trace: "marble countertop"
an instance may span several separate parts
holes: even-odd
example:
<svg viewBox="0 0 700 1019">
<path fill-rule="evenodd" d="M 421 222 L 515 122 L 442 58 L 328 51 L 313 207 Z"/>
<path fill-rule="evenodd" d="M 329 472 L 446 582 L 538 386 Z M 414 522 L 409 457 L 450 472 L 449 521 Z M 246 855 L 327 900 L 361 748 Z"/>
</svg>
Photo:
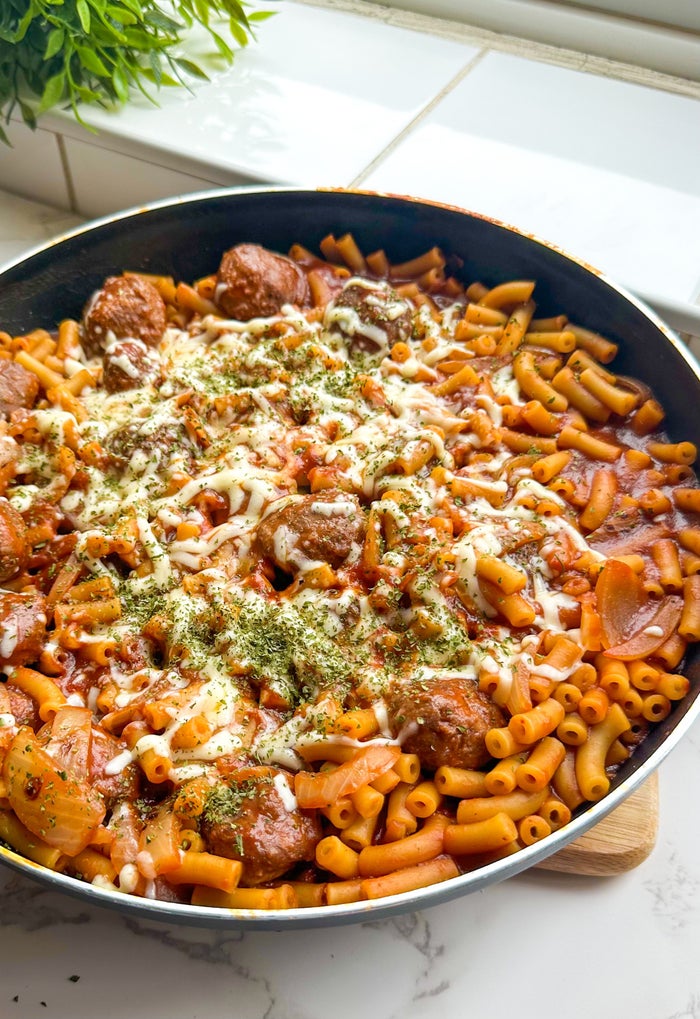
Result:
<svg viewBox="0 0 700 1019">
<path fill-rule="evenodd" d="M 696 724 L 660 768 L 660 824 L 656 849 L 637 869 L 614 878 L 597 879 L 531 871 L 471 896 L 399 918 L 334 929 L 288 932 L 221 932 L 167 925 L 102 910 L 49 890 L 0 866 L 0 1019 L 126 1019 L 327 1019 L 353 1019 L 361 1009 L 377 1019 L 456 1019 L 462 1016 L 531 1019 L 555 1016 L 577 1019 L 633 1016 L 637 1019 L 696 1019 L 700 1014 L 700 814 L 694 776 L 700 774 L 700 724 Z M 74 217 L 0 192 L 0 263 L 73 224 Z"/>
</svg>

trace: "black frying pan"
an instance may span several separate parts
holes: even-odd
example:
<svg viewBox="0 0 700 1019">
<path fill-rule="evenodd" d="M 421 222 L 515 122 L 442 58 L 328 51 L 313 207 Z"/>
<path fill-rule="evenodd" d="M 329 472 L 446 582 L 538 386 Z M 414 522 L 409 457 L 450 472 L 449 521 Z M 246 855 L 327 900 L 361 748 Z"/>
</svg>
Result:
<svg viewBox="0 0 700 1019">
<path fill-rule="evenodd" d="M 404 262 L 436 244 L 450 257 L 449 271 L 468 282 L 478 279 L 490 285 L 513 278 L 537 279 L 538 317 L 566 312 L 576 322 L 601 332 L 621 346 L 614 369 L 647 382 L 666 409 L 668 433 L 673 441 L 686 439 L 700 445 L 700 368 L 679 340 L 646 306 L 589 266 L 536 239 L 490 219 L 449 207 L 411 199 L 348 191 L 258 190 L 235 189 L 209 192 L 158 203 L 95 222 L 53 242 L 0 271 L 0 329 L 16 335 L 37 327 L 54 328 L 63 317 L 79 317 L 86 300 L 107 276 L 128 269 L 171 275 L 186 282 L 215 271 L 224 250 L 241 241 L 255 242 L 284 253 L 295 242 L 315 250 L 325 234 L 351 232 L 363 252 L 384 248 L 391 262 Z M 107 906 L 160 919 L 207 926 L 275 929 L 348 923 L 430 906 L 511 876 L 562 848 L 605 816 L 648 777 L 700 713 L 700 654 L 692 650 L 686 672 L 693 682 L 692 692 L 652 731 L 635 755 L 621 767 L 606 798 L 578 814 L 567 827 L 513 856 L 443 884 L 376 901 L 301 910 L 266 912 L 214 909 L 147 900 L 102 890 L 44 869 L 0 847 L 0 861 L 67 892 Z"/>
</svg>

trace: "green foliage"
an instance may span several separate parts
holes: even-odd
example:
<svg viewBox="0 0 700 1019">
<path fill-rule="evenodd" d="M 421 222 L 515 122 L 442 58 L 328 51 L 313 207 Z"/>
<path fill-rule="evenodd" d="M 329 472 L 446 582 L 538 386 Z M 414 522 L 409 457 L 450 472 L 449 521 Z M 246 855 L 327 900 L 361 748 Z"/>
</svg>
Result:
<svg viewBox="0 0 700 1019">
<path fill-rule="evenodd" d="M 135 86 L 154 102 L 150 86 L 187 85 L 187 77 L 208 78 L 204 71 L 191 60 L 176 57 L 174 50 L 187 30 L 197 23 L 206 27 L 219 55 L 230 64 L 235 53 L 225 38 L 213 27 L 225 19 L 233 41 L 243 47 L 253 35 L 253 26 L 268 16 L 268 12 L 245 13 L 245 4 L 236 0 L 172 0 L 165 11 L 157 0 L 0 0 L 0 119 L 8 120 L 16 107 L 27 125 L 34 129 L 37 117 L 58 105 L 70 106 L 80 123 L 79 103 L 94 103 L 104 106 L 124 104 L 128 99 L 130 87 Z M 0 125 L 0 140 L 8 140 Z"/>
</svg>

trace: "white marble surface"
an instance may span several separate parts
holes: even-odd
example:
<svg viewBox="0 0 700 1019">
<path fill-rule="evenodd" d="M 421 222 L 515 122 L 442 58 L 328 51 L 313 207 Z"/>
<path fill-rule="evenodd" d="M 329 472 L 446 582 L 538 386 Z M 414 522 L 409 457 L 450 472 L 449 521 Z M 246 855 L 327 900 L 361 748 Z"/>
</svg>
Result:
<svg viewBox="0 0 700 1019">
<path fill-rule="evenodd" d="M 696 724 L 660 768 L 660 824 L 657 845 L 649 858 L 636 870 L 615 878 L 595 879 L 532 871 L 471 896 L 401 918 L 335 929 L 291 932 L 214 932 L 140 920 L 82 904 L 0 867 L 0 1019 L 218 1019 L 352 1019 L 363 1013 L 378 1019 L 513 1019 L 613 1019 L 696 1019 L 700 1014 L 700 819 L 697 790 L 700 767 L 700 724 Z M 70 225 L 64 214 L 0 193 L 0 262 Z"/>
</svg>

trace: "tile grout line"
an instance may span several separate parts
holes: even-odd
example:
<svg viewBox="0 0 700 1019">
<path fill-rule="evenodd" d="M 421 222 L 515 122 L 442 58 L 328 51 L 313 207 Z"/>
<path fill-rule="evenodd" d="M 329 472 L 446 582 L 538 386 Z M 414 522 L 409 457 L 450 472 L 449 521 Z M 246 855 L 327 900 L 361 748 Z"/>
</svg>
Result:
<svg viewBox="0 0 700 1019">
<path fill-rule="evenodd" d="M 549 43 L 540 42 L 504 32 L 491 30 L 467 23 L 382 5 L 366 0 L 294 0 L 300 4 L 332 11 L 338 11 L 375 20 L 387 26 L 426 33 L 434 36 L 477 46 L 485 46 L 497 52 L 507 53 L 525 59 L 581 71 L 585 73 L 627 82 L 690 98 L 700 99 L 700 82 L 676 77 L 671 74 L 646 68 L 623 61 L 597 55 Z"/>
<path fill-rule="evenodd" d="M 55 135 L 59 152 L 59 156 L 64 174 L 70 207 L 70 211 L 78 215 L 77 196 L 68 158 L 64 140 L 62 135 L 56 133 Z"/>
<path fill-rule="evenodd" d="M 489 47 L 485 47 L 472 57 L 467 63 L 433 98 L 377 155 L 347 186 L 351 188 L 360 186 L 363 180 L 400 145 L 416 126 L 422 122 L 468 75 L 490 52 Z"/>
</svg>

